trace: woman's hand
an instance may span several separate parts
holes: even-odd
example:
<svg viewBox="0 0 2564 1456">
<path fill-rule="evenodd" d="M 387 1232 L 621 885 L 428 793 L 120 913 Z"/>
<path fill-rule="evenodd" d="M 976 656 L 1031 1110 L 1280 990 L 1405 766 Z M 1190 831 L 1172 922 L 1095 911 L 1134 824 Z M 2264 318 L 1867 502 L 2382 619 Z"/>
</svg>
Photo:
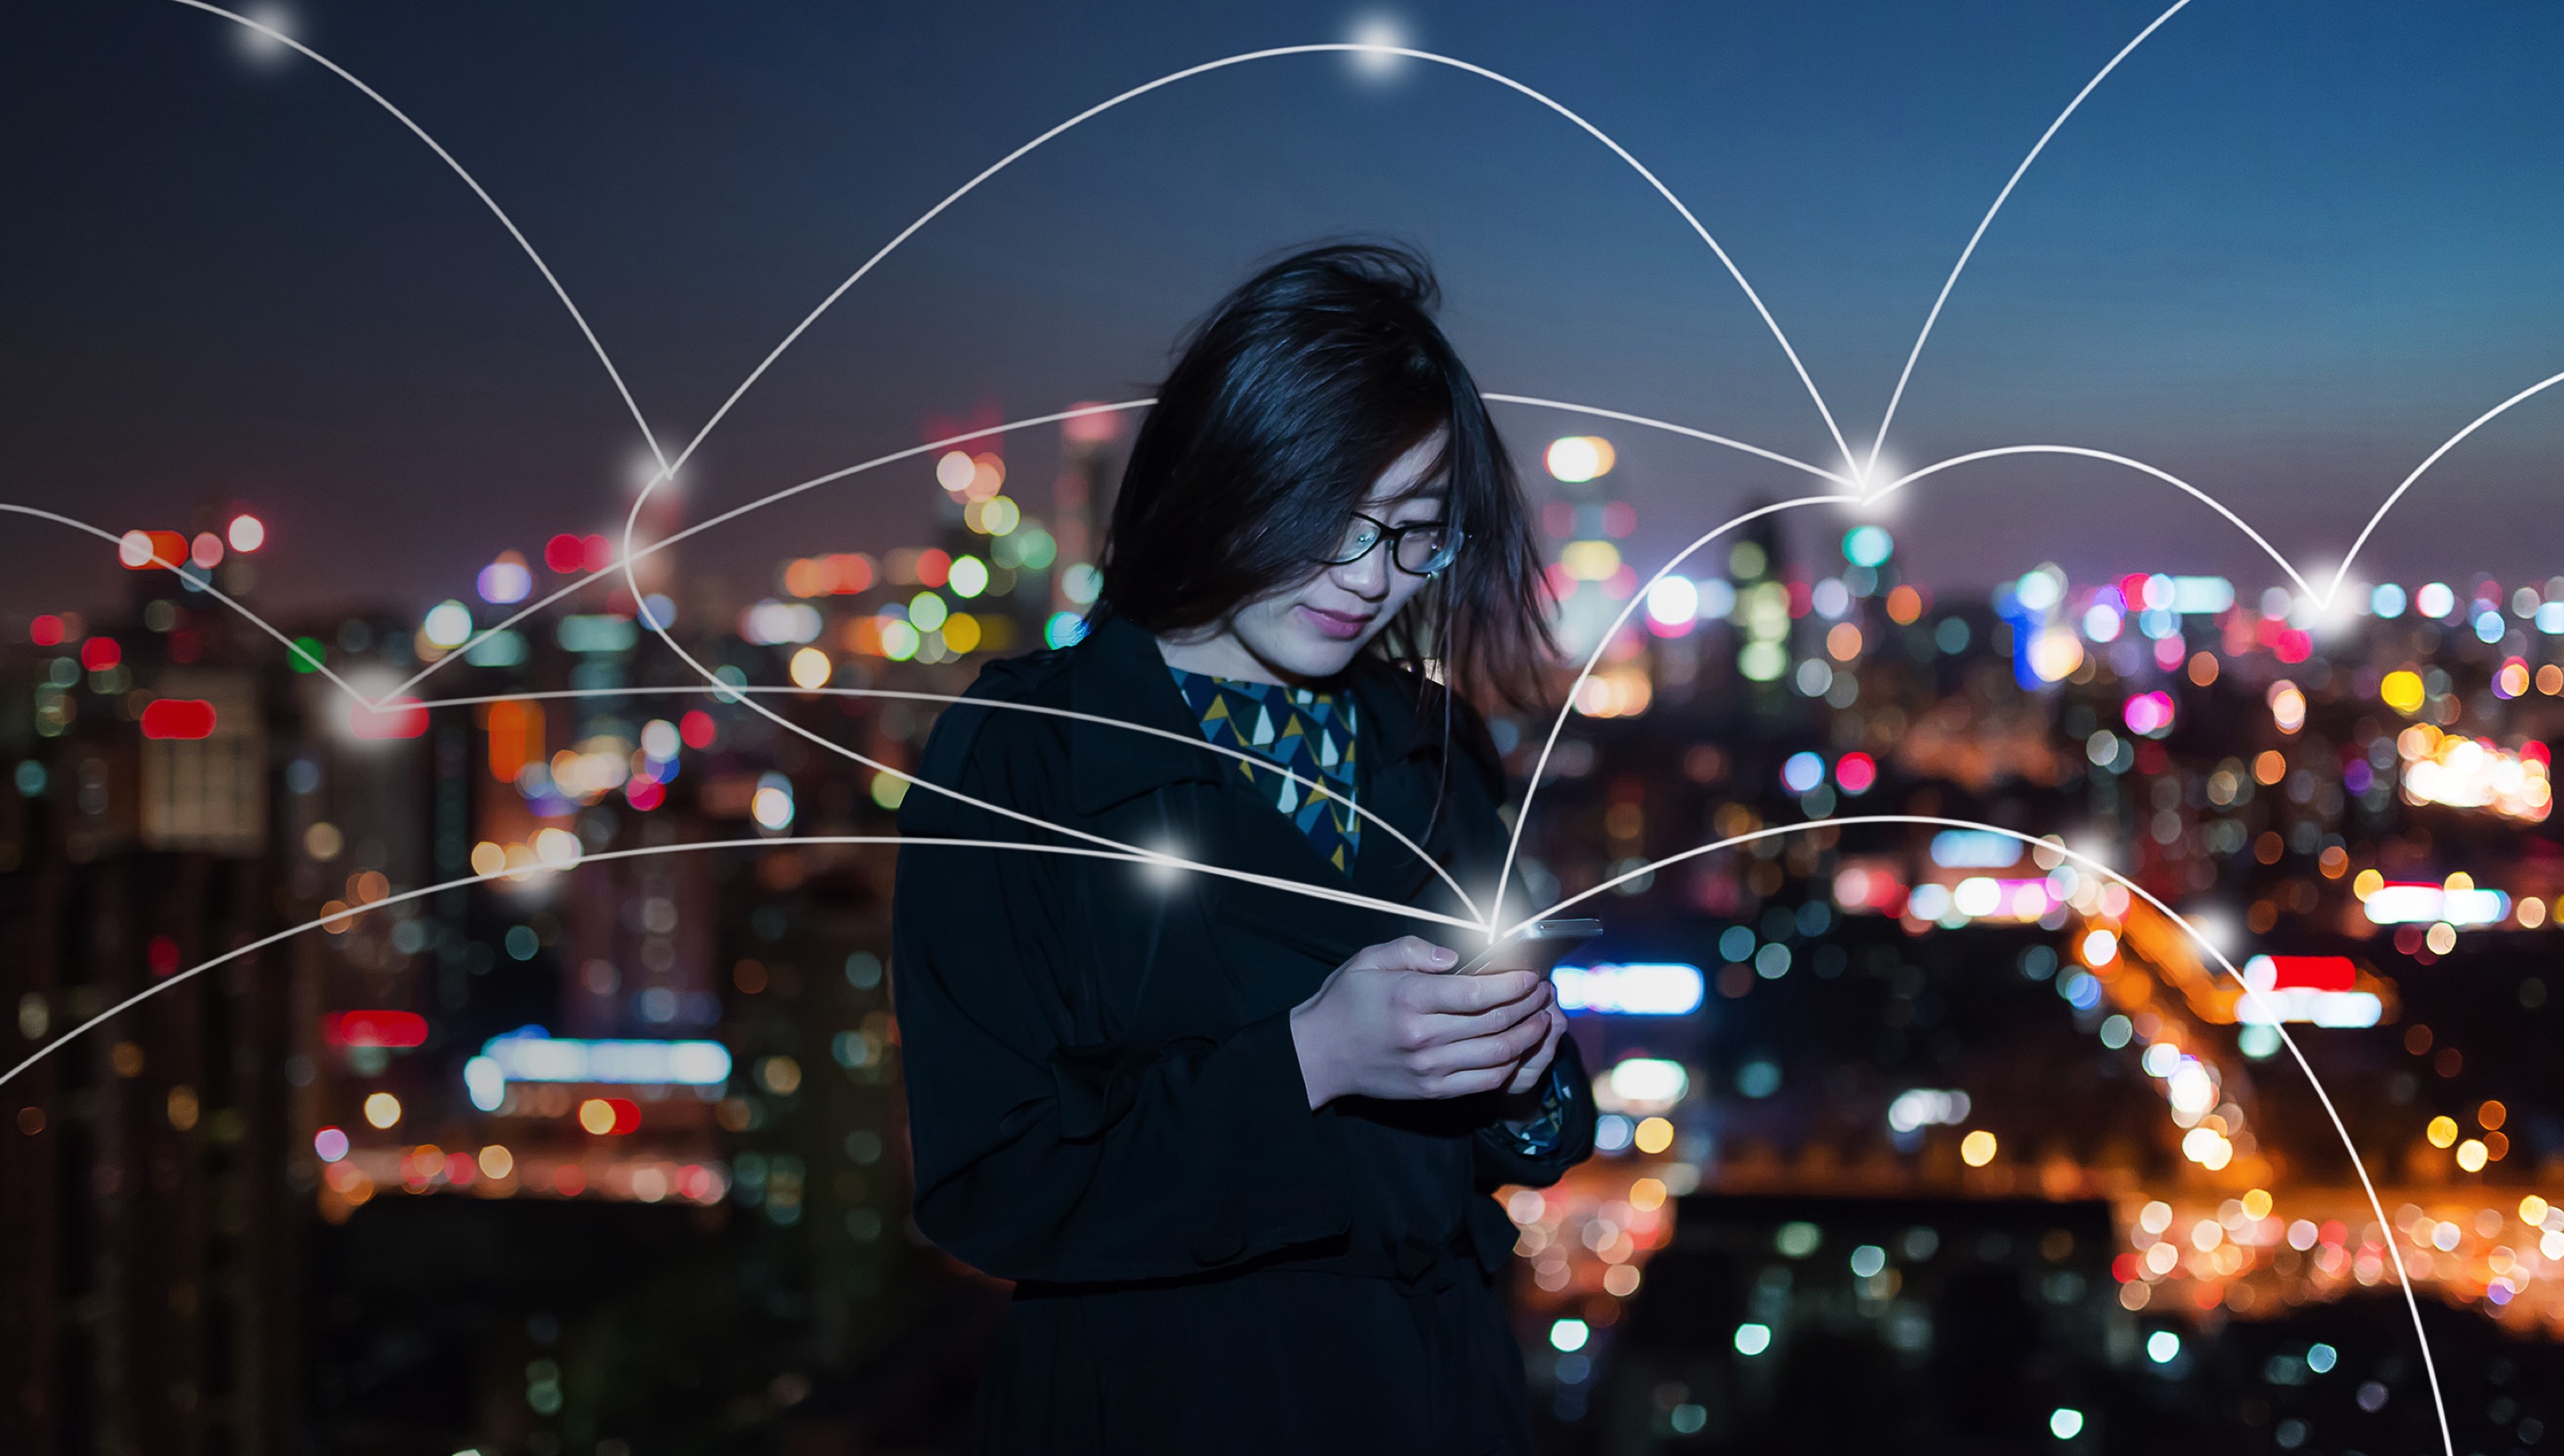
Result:
<svg viewBox="0 0 2564 1456">
<path fill-rule="evenodd" d="M 1312 1109 L 1350 1095 L 1401 1100 L 1450 1098 L 1538 1083 L 1566 1020 L 1554 1008 L 1554 994 L 1545 978 L 1528 970 L 1449 975 L 1458 958 L 1455 951 L 1408 936 L 1360 950 L 1329 976 L 1317 993 L 1290 1012 L 1292 1034 Z"/>
</svg>

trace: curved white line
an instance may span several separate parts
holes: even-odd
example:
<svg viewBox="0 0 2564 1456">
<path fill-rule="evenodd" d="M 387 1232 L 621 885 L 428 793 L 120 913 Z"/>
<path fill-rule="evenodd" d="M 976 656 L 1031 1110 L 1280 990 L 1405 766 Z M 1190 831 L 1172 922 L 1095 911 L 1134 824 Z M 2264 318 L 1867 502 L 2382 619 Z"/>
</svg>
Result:
<svg viewBox="0 0 2564 1456">
<path fill-rule="evenodd" d="M 1048 853 L 1119 861 L 1205 874 L 1467 930 L 1479 929 L 1475 924 L 1432 912 L 1298 882 L 1191 862 L 1145 850 L 1127 851 L 963 838 L 845 835 L 822 835 L 695 842 L 589 853 L 559 870 L 608 861 L 734 848 L 755 849 L 801 845 L 909 845 Z M 72 1041 L 109 1019 L 208 970 L 332 922 L 356 918 L 378 909 L 529 872 L 521 868 L 463 877 L 390 895 L 268 935 L 157 981 L 94 1015 L 43 1046 L 0 1075 L 3 1086 Z"/>
<path fill-rule="evenodd" d="M 496 703 L 630 697 L 665 694 L 741 697 L 751 695 L 857 698 L 973 706 L 1082 722 L 1192 745 L 1285 777 L 1311 791 L 1333 793 L 1331 786 L 1284 768 L 1262 755 L 1205 740 L 1199 733 L 1183 734 L 1142 724 L 1043 705 L 916 691 L 841 687 L 804 688 L 769 685 L 723 685 L 718 689 L 697 684 L 685 685 L 548 690 L 428 700 L 416 706 L 422 709 L 487 705 Z M 1355 800 L 1347 803 L 1356 815 L 1374 824 L 1435 873 L 1472 916 L 1485 920 L 1487 914 L 1447 870 L 1388 820 Z"/>
<path fill-rule="evenodd" d="M 1203 872 L 1262 881 L 1268 877 L 1249 876 L 1181 858 L 1166 851 L 1125 843 L 1104 835 L 1049 822 L 1023 812 L 909 773 L 843 745 L 776 713 L 749 696 L 732 695 L 738 702 L 778 727 L 830 752 L 903 781 L 1009 820 L 1159 863 L 1177 865 Z M 1301 890 L 1325 899 L 1402 914 L 1413 914 L 1475 931 L 1482 926 L 1349 893 L 1302 885 Z M 715 692 L 728 692 L 730 687 L 676 641 L 671 631 L 644 612 L 639 617 L 671 652 Z M 631 541 L 639 514 L 659 480 L 636 495 L 623 527 L 621 556 L 626 585 L 637 603 L 643 598 L 632 564 Z"/>
<path fill-rule="evenodd" d="M 2082 103 L 2133 51 L 2187 5 L 2190 0 L 2177 0 L 2125 45 L 2079 91 L 2048 126 L 2012 174 L 1970 238 L 1939 293 L 1901 370 L 1865 462 L 1858 470 L 1864 483 L 1874 469 L 1913 370 L 1947 301 L 1976 248 L 2017 185 L 2046 145 Z"/>
<path fill-rule="evenodd" d="M 630 560 L 647 557 L 720 524 L 824 485 L 975 439 L 1070 419 L 1146 408 L 1156 402 L 1152 397 L 1129 401 L 1081 406 L 970 431 L 893 452 L 807 480 L 719 514 L 656 540 L 631 553 Z M 384 699 L 403 693 L 482 641 L 584 586 L 623 568 L 622 561 L 580 576 L 526 605 L 390 690 Z"/>
<path fill-rule="evenodd" d="M 1649 184 L 1689 225 L 1725 267 L 1769 328 L 1810 395 L 1849 469 L 1855 458 L 1817 387 L 1773 314 L 1730 256 L 1690 209 L 1651 171 L 1609 135 L 1561 103 L 1510 77 L 1456 58 L 1402 47 L 1360 43 L 1325 43 L 1271 48 L 1228 56 L 1174 72 L 1128 90 L 1055 124 L 992 163 L 901 230 L 823 299 L 750 372 L 662 473 L 663 478 L 680 469 L 750 387 L 834 303 L 914 234 L 988 179 L 1047 142 L 1103 112 L 1175 83 L 1238 65 L 1285 57 L 1333 53 L 1355 53 L 1405 58 L 1442 66 L 1494 82 L 1544 105 L 1601 142 Z"/>
<path fill-rule="evenodd" d="M 1971 820 L 1921 815 L 1883 814 L 1818 819 L 1791 825 L 1776 826 L 1718 840 L 1625 872 L 1537 913 L 1512 929 L 1517 930 L 1640 876 L 1674 863 L 1767 838 L 1821 828 L 1876 824 L 1939 826 L 1990 832 L 2069 858 L 2110 879 L 2169 919 L 2225 969 L 2277 1034 L 2308 1080 L 2352 1162 L 2385 1239 L 2422 1352 L 2437 1407 L 2447 1456 L 2456 1456 L 2431 1345 L 2392 1228 L 2360 1153 L 2327 1090 L 2279 1017 L 2220 947 L 2159 898 L 2095 856 L 2006 827 Z"/>
<path fill-rule="evenodd" d="M 245 619 L 285 647 L 290 656 L 305 656 L 295 642 L 280 630 L 213 585 L 209 575 L 189 575 L 189 561 L 170 562 L 155 550 L 145 566 L 167 569 Z M 0 502 L 0 513 L 21 515 L 61 524 L 120 546 L 121 536 L 90 522 L 44 509 Z M 311 659 L 312 668 L 361 704 L 364 696 L 318 659 Z"/>
<path fill-rule="evenodd" d="M 445 147 L 380 93 L 326 57 L 293 37 L 260 22 L 200 0 L 172 0 L 177 4 L 227 20 L 311 59 L 370 100 L 422 141 L 464 182 L 502 224 L 544 279 L 584 336 L 621 397 L 652 454 L 664 470 L 673 471 L 655 435 L 618 370 L 593 329 L 546 263 L 510 216 L 473 175 L 450 154 Z"/>
<path fill-rule="evenodd" d="M 2120 454 L 2085 447 L 2054 445 L 2025 445 L 1988 449 L 1950 458 L 1916 470 L 1883 487 L 1864 499 L 1872 503 L 1913 483 L 1956 466 L 1992 458 L 2033 454 L 2061 455 L 2094 459 L 2116 464 L 2161 480 L 2209 506 L 2262 549 L 2317 606 L 2328 605 L 2328 598 L 2318 595 L 2301 572 L 2258 531 L 2214 496 L 2159 468 Z"/>
<path fill-rule="evenodd" d="M 2478 417 L 2431 453 L 2382 503 L 2354 542 L 2320 602 L 2327 607 L 2338 590 L 2351 565 L 2382 520 L 2419 478 L 2452 449 L 2478 429 L 2514 406 L 2564 380 L 2564 373 L 2558 373 L 2520 391 Z"/>
<path fill-rule="evenodd" d="M 1560 705 L 1526 786 L 1524 800 L 1515 817 L 1496 887 L 1489 921 L 1491 941 L 1495 938 L 1494 924 L 1500 922 L 1512 868 L 1540 783 L 1578 692 L 1591 676 L 1602 656 L 1645 600 L 1648 590 L 1684 560 L 1730 530 L 1765 516 L 1802 507 L 1828 504 L 1861 504 L 1859 496 L 1816 496 L 1790 500 L 1754 509 L 1727 521 L 1700 536 L 1660 567 L 1630 598 L 1584 663 Z"/>
<path fill-rule="evenodd" d="M 1480 391 L 1483 400 L 1558 410 L 1623 422 L 1685 436 L 1756 456 L 1849 488 L 1856 488 L 1850 478 L 1766 449 L 1716 434 L 1661 420 L 1610 409 L 1525 395 Z"/>
</svg>

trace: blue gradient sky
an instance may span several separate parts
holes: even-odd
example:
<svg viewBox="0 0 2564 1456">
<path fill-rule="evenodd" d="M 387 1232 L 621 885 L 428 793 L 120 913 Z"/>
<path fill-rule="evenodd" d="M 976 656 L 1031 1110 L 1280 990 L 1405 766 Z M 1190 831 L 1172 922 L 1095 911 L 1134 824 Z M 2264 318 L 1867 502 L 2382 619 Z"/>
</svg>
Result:
<svg viewBox="0 0 2564 1456">
<path fill-rule="evenodd" d="M 1240 49 L 1349 38 L 1366 18 L 1543 89 L 1613 134 L 1697 210 L 1766 297 L 1856 443 L 1865 443 L 1938 284 L 2013 165 L 2074 91 L 2160 8 L 2151 4 L 1407 5 L 1398 7 L 953 6 L 902 16 L 808 6 L 737 14 L 681 5 L 301 4 L 291 28 L 411 111 L 508 205 L 585 309 L 656 424 L 679 440 L 855 264 L 956 184 L 1055 120 L 1149 77 Z M 603 375 L 534 270 L 461 184 L 386 115 L 305 61 L 252 62 L 229 25 L 160 0 L 111 0 L 24 14 L 0 66 L 0 424 L 8 498 L 122 526 L 164 523 L 214 496 L 248 499 L 274 522 L 264 600 L 417 605 L 461 591 L 493 551 L 616 520 L 638 443 Z M 2558 188 L 2564 11 L 2523 0 L 2387 7 L 2197 1 L 2107 81 L 2032 169 L 1961 282 L 1900 415 L 1889 457 L 1907 464 L 2006 443 L 2072 443 L 2134 454 L 2217 492 L 2291 553 L 2329 565 L 2398 479 L 2480 410 L 2564 365 L 2564 189 Z M 1373 82 L 1336 57 L 1243 67 L 1158 93 L 1053 143 L 936 222 L 820 322 L 708 444 L 686 487 L 698 514 L 921 438 L 924 420 L 989 402 L 1011 416 L 1144 391 L 1179 327 L 1263 254 L 1324 235 L 1382 232 L 1421 243 L 1445 275 L 1449 324 L 1486 386 L 1652 413 L 1818 461 L 1831 447 L 1779 350 L 1707 250 L 1635 176 L 1563 120 L 1489 83 L 1417 65 Z M 1955 588 L 2054 558 L 2075 573 L 2227 569 L 2252 587 L 2278 576 L 2237 532 L 2169 490 L 2093 464 L 1984 466 L 1925 485 L 1894 516 L 1908 569 Z M 2563 388 L 2462 446 L 2379 535 L 2374 575 L 2546 575 L 2564 567 L 2552 459 L 2564 430 Z M 923 529 L 934 487 L 921 461 L 727 528 L 687 558 L 752 588 L 781 553 L 891 545 Z M 1696 444 L 1613 430 L 1646 563 L 1747 501 L 1794 490 L 1790 473 Z M 0 536 L 0 611 L 83 604 L 117 586 L 107 551 L 23 523 Z M 1038 510 L 1049 441 L 1010 447 Z M 1528 454 L 1565 423 L 1517 410 L 1505 418 Z"/>
</svg>

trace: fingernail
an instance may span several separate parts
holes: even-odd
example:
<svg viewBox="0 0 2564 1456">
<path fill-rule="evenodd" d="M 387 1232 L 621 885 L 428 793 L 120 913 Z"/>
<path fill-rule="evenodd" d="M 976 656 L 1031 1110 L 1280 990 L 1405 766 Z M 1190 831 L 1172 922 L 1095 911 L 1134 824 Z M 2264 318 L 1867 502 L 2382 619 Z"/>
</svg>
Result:
<svg viewBox="0 0 2564 1456">
<path fill-rule="evenodd" d="M 1431 950 L 1430 958 L 1435 964 L 1444 965 L 1453 963 L 1457 959 L 1456 951 L 1444 946 L 1434 946 Z"/>
</svg>

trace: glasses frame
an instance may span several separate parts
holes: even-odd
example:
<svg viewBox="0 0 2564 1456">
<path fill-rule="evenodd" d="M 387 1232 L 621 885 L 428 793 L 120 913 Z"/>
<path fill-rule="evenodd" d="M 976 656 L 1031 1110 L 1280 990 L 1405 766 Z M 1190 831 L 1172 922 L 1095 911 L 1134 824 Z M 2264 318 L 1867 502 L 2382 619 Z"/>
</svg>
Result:
<svg viewBox="0 0 2564 1456">
<path fill-rule="evenodd" d="M 1339 558 L 1320 557 L 1322 564 L 1332 567 L 1358 563 L 1387 542 L 1389 548 L 1389 560 L 1397 569 L 1409 575 L 1430 578 L 1449 568 L 1467 539 L 1465 532 L 1446 520 L 1418 521 L 1394 526 L 1357 510 L 1351 514 L 1354 519 L 1374 525 L 1380 532 L 1369 545 Z M 1399 558 L 1398 552 L 1408 534 L 1426 530 L 1446 531 L 1449 538 L 1426 569 L 1408 568 Z"/>
</svg>

